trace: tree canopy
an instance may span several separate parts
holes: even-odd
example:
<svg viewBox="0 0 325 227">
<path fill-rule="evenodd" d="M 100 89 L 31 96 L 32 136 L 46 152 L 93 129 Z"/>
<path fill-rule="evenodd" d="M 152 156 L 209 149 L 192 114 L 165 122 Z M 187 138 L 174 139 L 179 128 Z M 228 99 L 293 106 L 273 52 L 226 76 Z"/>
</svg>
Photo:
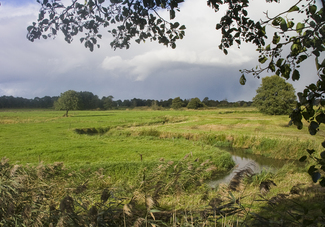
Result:
<svg viewBox="0 0 325 227">
<path fill-rule="evenodd" d="M 296 102 L 296 98 L 295 91 L 292 85 L 288 83 L 282 78 L 276 75 L 262 78 L 262 82 L 261 86 L 257 89 L 257 93 L 253 100 L 253 104 L 258 108 L 260 112 L 271 115 L 275 115 L 290 114 L 295 107 Z"/>
<path fill-rule="evenodd" d="M 54 104 L 56 109 L 62 110 L 66 110 L 65 116 L 67 117 L 70 110 L 74 110 L 78 108 L 79 98 L 79 96 L 77 92 L 73 90 L 69 90 L 61 94 L 60 97 L 58 99 Z"/>
<path fill-rule="evenodd" d="M 99 48 L 98 39 L 103 38 L 99 31 L 100 27 L 111 27 L 108 31 L 114 38 L 110 45 L 114 48 L 129 48 L 131 39 L 135 39 L 137 43 L 149 39 L 163 44 L 167 46 L 176 47 L 176 40 L 183 39 L 185 26 L 181 25 L 177 22 L 173 23 L 166 20 L 160 16 L 157 12 L 162 9 L 167 9 L 170 13 L 170 19 L 175 19 L 175 10 L 178 10 L 178 4 L 184 0 L 89 0 L 83 1 L 73 0 L 70 5 L 65 5 L 58 0 L 37 0 L 41 7 L 37 23 L 35 22 L 27 28 L 28 31 L 27 38 L 31 41 L 42 38 L 46 39 L 50 37 L 55 37 L 58 32 L 62 32 L 67 42 L 71 43 L 74 37 L 83 31 L 85 36 L 79 40 L 92 52 L 96 46 Z"/>
<path fill-rule="evenodd" d="M 200 100 L 200 99 L 196 97 L 196 98 L 191 99 L 188 104 L 187 107 L 189 109 L 197 109 L 201 107 L 204 107 L 204 105 Z"/>
<path fill-rule="evenodd" d="M 179 97 L 177 97 L 173 99 L 172 102 L 171 108 L 176 109 L 178 109 L 184 107 L 184 103 L 182 99 Z"/>
</svg>

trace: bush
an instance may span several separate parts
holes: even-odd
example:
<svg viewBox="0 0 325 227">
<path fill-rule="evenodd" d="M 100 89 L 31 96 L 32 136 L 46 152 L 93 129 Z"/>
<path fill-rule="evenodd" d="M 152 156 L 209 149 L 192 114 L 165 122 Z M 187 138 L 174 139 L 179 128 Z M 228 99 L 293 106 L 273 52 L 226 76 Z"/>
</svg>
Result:
<svg viewBox="0 0 325 227">
<path fill-rule="evenodd" d="M 191 99 L 187 106 L 188 109 L 197 109 L 201 107 L 204 107 L 204 105 L 200 100 L 200 99 L 196 97 L 196 98 Z"/>
</svg>

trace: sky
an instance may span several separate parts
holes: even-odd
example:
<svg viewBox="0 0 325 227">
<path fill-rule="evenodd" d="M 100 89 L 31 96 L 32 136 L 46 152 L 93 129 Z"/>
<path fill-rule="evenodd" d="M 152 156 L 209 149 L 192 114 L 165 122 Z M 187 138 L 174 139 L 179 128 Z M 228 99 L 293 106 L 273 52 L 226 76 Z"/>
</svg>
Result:
<svg viewBox="0 0 325 227">
<path fill-rule="evenodd" d="M 112 38 L 105 30 L 100 30 L 104 38 L 99 42 L 102 47 L 91 52 L 82 45 L 77 37 L 71 44 L 66 43 L 62 35 L 58 35 L 55 39 L 39 40 L 31 42 L 26 39 L 27 28 L 32 22 L 37 20 L 40 6 L 35 0 L 0 0 L 0 95 L 29 98 L 49 96 L 58 96 L 67 90 L 88 91 L 100 97 L 112 95 L 115 101 L 134 98 L 164 100 L 177 97 L 184 99 L 197 97 L 201 99 L 207 97 L 214 100 L 243 101 L 251 101 L 261 83 L 261 79 L 255 78 L 251 75 L 246 75 L 247 83 L 243 87 L 239 82 L 240 74 L 239 70 L 245 68 L 250 69 L 258 65 L 256 47 L 251 44 L 245 44 L 238 48 L 234 46 L 229 49 L 229 55 L 224 55 L 219 49 L 221 34 L 214 28 L 224 13 L 224 9 L 217 13 L 206 5 L 206 0 L 187 0 L 180 5 L 180 12 L 176 14 L 176 21 L 187 26 L 185 38 L 177 41 L 177 49 L 172 49 L 155 42 L 149 42 L 138 44 L 132 41 L 129 50 L 121 49 L 114 50 L 109 46 Z M 254 18 L 261 18 L 266 10 L 271 13 L 277 13 L 279 8 L 289 7 L 293 0 L 281 1 L 280 5 L 258 0 L 250 2 L 249 14 Z M 297 82 L 287 81 L 293 84 L 297 92 L 302 91 L 306 85 L 317 81 L 314 60 L 310 60 L 301 67 L 301 79 Z M 261 77 L 273 75 L 270 73 L 263 73 Z M 167 12 L 161 12 L 162 15 L 168 18 Z"/>
</svg>

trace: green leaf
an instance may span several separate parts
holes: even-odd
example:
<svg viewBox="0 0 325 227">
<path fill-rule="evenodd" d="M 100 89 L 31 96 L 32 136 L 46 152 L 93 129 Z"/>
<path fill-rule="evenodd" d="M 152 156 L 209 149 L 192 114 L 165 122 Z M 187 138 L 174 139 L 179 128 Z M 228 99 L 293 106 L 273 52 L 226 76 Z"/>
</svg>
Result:
<svg viewBox="0 0 325 227">
<path fill-rule="evenodd" d="M 299 162 L 304 162 L 307 158 L 306 154 L 305 156 L 302 156 L 299 160 Z"/>
<path fill-rule="evenodd" d="M 309 126 L 308 129 L 309 129 L 309 133 L 312 135 L 316 135 L 317 131 L 318 131 L 319 125 L 317 122 L 313 121 L 312 121 Z"/>
<path fill-rule="evenodd" d="M 245 85 L 246 81 L 246 79 L 243 73 L 242 76 L 240 78 L 240 83 L 241 85 Z"/>
<path fill-rule="evenodd" d="M 223 49 L 224 54 L 227 55 L 228 53 L 229 52 L 225 49 Z"/>
<path fill-rule="evenodd" d="M 264 56 L 261 56 L 258 61 L 263 64 L 264 63 L 268 60 L 268 58 Z"/>
<path fill-rule="evenodd" d="M 275 31 L 273 38 L 272 43 L 275 44 L 279 43 L 281 38 L 280 35 L 279 37 Z"/>
<path fill-rule="evenodd" d="M 288 27 L 285 19 L 282 19 L 280 26 L 281 30 L 285 31 L 284 32 L 288 30 Z"/>
<path fill-rule="evenodd" d="M 313 166 L 310 166 L 308 170 L 308 174 L 311 175 L 316 171 L 318 170 L 315 168 L 315 165 L 311 165 Z"/>
<path fill-rule="evenodd" d="M 283 18 L 282 17 L 278 17 L 276 18 L 272 21 L 272 25 L 276 26 L 280 25 L 281 21 L 282 23 Z"/>
<path fill-rule="evenodd" d="M 297 33 L 301 34 L 303 29 L 305 28 L 305 25 L 304 24 L 299 22 L 298 24 L 297 22 L 296 29 Z"/>
<path fill-rule="evenodd" d="M 284 60 L 285 59 L 281 58 L 277 60 L 276 65 L 278 67 L 279 67 L 283 64 L 282 63 Z"/>
<path fill-rule="evenodd" d="M 307 151 L 310 155 L 316 152 L 314 149 L 307 149 Z"/>
<path fill-rule="evenodd" d="M 317 9 L 316 5 L 313 5 L 309 6 L 309 11 L 311 14 L 315 14 L 315 13 Z"/>
<path fill-rule="evenodd" d="M 299 71 L 295 69 L 292 75 L 292 80 L 295 81 L 299 80 L 300 79 L 300 75 Z"/>
<path fill-rule="evenodd" d="M 296 63 L 298 64 L 302 62 L 303 61 L 308 58 L 307 55 L 300 55 L 298 58 L 297 62 Z"/>
<path fill-rule="evenodd" d="M 29 33 L 34 27 L 35 26 L 28 26 L 27 29 Z"/>
<path fill-rule="evenodd" d="M 185 30 L 187 28 L 185 27 L 187 26 L 183 25 L 178 29 L 181 30 Z"/>
<path fill-rule="evenodd" d="M 321 56 L 320 55 L 320 53 L 317 49 L 311 52 L 317 57 Z"/>
<path fill-rule="evenodd" d="M 316 23 L 313 21 L 311 21 L 310 24 L 311 27 L 314 28 L 316 27 Z"/>
<path fill-rule="evenodd" d="M 315 172 L 311 175 L 312 177 L 312 179 L 314 183 L 318 183 L 316 182 L 320 179 L 321 175 L 319 172 Z"/>
<path fill-rule="evenodd" d="M 296 6 L 292 6 L 289 10 L 288 12 L 290 12 L 299 11 L 299 7 L 295 5 Z"/>
<path fill-rule="evenodd" d="M 172 8 L 170 11 L 170 18 L 171 20 L 175 18 L 175 12 Z"/>
<path fill-rule="evenodd" d="M 179 27 L 180 24 L 177 22 L 175 22 L 172 27 L 175 28 Z"/>
<path fill-rule="evenodd" d="M 320 66 L 319 62 L 318 61 L 318 56 L 317 58 L 316 56 L 315 61 L 317 72 L 319 70 Z"/>
<path fill-rule="evenodd" d="M 270 49 L 270 44 L 266 46 L 265 49 L 267 51 L 271 50 Z"/>
<path fill-rule="evenodd" d="M 316 120 L 320 125 L 321 123 L 325 124 L 325 114 L 323 113 L 320 114 L 316 116 Z"/>
<path fill-rule="evenodd" d="M 296 123 L 295 121 L 295 125 L 296 125 L 298 130 L 301 130 L 303 127 L 303 125 L 301 121 L 297 121 Z"/>
<path fill-rule="evenodd" d="M 273 73 L 275 70 L 275 66 L 273 61 L 271 62 L 270 63 L 268 67 Z"/>
<path fill-rule="evenodd" d="M 289 21 L 288 24 L 288 28 L 292 28 L 294 26 L 294 22 L 293 21 Z"/>
</svg>

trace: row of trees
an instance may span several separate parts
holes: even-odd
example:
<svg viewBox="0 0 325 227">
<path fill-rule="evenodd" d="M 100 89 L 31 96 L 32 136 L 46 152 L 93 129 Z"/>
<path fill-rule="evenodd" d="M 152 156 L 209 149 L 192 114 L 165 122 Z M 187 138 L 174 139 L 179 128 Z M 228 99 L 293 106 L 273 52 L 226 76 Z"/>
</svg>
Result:
<svg viewBox="0 0 325 227">
<path fill-rule="evenodd" d="M 109 110 L 107 109 L 123 108 L 146 107 L 144 106 L 150 107 L 154 106 L 166 108 L 172 108 L 177 109 L 182 107 L 197 108 L 205 106 L 208 107 L 226 107 L 249 106 L 253 103 L 248 101 L 229 102 L 225 99 L 221 101 L 215 100 L 211 100 L 206 96 L 202 101 L 198 98 L 190 99 L 181 99 L 179 96 L 173 99 L 171 98 L 167 100 L 141 99 L 137 98 L 123 100 L 112 100 L 115 98 L 112 96 L 104 96 L 100 99 L 96 94 L 95 96 L 92 92 L 84 91 L 78 92 L 70 90 L 61 94 L 61 96 L 45 96 L 41 98 L 37 97 L 33 99 L 29 99 L 20 97 L 6 96 L 0 96 L 0 108 L 51 108 L 55 107 L 59 108 L 57 101 L 62 95 L 66 93 L 70 96 L 76 96 L 75 104 L 75 109 L 83 110 L 100 109 Z M 192 106 L 194 102 L 200 103 L 197 105 Z M 189 105 L 190 101 L 192 103 Z"/>
<path fill-rule="evenodd" d="M 29 99 L 20 97 L 6 96 L 1 96 L 0 99 L 0 108 L 52 108 L 54 104 L 54 102 L 60 97 L 56 96 L 51 97 L 49 96 L 45 96 L 41 98 L 37 97 L 33 99 Z"/>
<path fill-rule="evenodd" d="M 186 99 L 182 100 L 179 96 L 173 99 L 164 100 L 140 99 L 135 98 L 130 100 L 113 100 L 114 96 L 105 96 L 100 99 L 99 97 L 91 92 L 85 91 L 78 92 L 71 90 L 62 93 L 60 97 L 54 96 L 55 97 L 46 96 L 42 98 L 36 97 L 33 99 L 27 99 L 19 97 L 15 98 L 11 96 L 4 96 L 0 97 L 0 108 L 54 108 L 60 110 L 66 110 L 66 116 L 69 110 L 81 110 L 102 109 L 106 110 L 110 109 L 142 107 L 147 106 L 155 109 L 166 108 L 180 109 L 185 107 L 189 109 L 196 109 L 204 107 L 235 107 L 255 105 L 262 113 L 274 115 L 285 114 L 290 114 L 296 105 L 296 98 L 295 91 L 292 85 L 276 75 L 273 76 L 263 78 L 261 86 L 257 89 L 257 93 L 252 102 L 238 101 L 240 102 L 229 102 L 226 100 L 219 101 L 210 99 L 206 96 L 202 101 L 198 98 Z"/>
</svg>

